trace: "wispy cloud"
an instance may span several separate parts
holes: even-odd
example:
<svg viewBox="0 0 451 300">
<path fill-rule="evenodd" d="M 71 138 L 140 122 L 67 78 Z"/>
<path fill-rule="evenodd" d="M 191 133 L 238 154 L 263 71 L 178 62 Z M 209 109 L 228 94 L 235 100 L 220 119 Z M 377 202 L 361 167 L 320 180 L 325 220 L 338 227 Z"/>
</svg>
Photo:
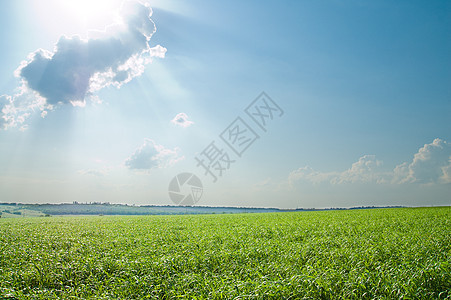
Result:
<svg viewBox="0 0 451 300">
<path fill-rule="evenodd" d="M 168 149 L 161 145 L 157 144 L 151 139 L 145 139 L 144 144 L 137 149 L 125 162 L 125 166 L 133 170 L 149 171 L 155 168 L 163 168 L 171 166 L 180 161 L 184 159 L 184 156 L 179 156 L 180 148 Z"/>
<path fill-rule="evenodd" d="M 151 62 L 152 57 L 164 57 L 166 52 L 165 48 L 159 45 L 152 48 L 149 45 L 149 40 L 156 30 L 155 24 L 150 18 L 152 11 L 150 7 L 135 1 L 125 1 L 122 6 L 120 12 L 121 22 L 107 27 L 104 31 L 92 31 L 88 39 L 83 39 L 78 36 L 69 37 L 63 36 L 58 40 L 53 51 L 39 49 L 29 55 L 28 59 L 22 63 L 15 73 L 21 80 L 22 84 L 14 96 L 3 96 L 0 117 L 3 128 L 14 127 L 19 125 L 35 111 L 39 111 L 45 116 L 42 112 L 54 109 L 56 105 L 69 103 L 75 106 L 84 106 L 87 99 L 97 91 L 108 86 L 120 87 L 134 78 L 142 74 L 146 65 Z"/>
<path fill-rule="evenodd" d="M 188 120 L 188 116 L 184 113 L 183 112 L 178 114 L 171 120 L 171 123 L 176 124 L 174 125 L 179 126 L 185 128 L 190 126 L 195 123 L 193 122 Z"/>
<path fill-rule="evenodd" d="M 316 171 L 308 166 L 300 168 L 291 172 L 288 177 L 289 184 L 292 186 L 297 182 L 307 182 L 315 184 L 328 183 L 333 185 L 363 183 L 390 184 L 403 184 L 407 183 L 430 184 L 438 184 L 451 183 L 451 145 L 445 141 L 437 138 L 432 143 L 424 145 L 414 156 L 412 162 L 405 162 L 395 167 L 392 171 L 386 172 L 382 171 L 382 161 L 376 159 L 375 155 L 367 155 L 363 156 L 348 169 L 341 172 L 324 172 Z"/>
<path fill-rule="evenodd" d="M 92 176 L 101 177 L 107 175 L 109 171 L 108 169 L 87 169 L 85 170 L 79 170 L 78 173 L 82 175 Z"/>
<path fill-rule="evenodd" d="M 370 182 L 381 183 L 386 181 L 385 175 L 381 170 L 382 161 L 376 159 L 375 155 L 364 155 L 347 170 L 340 172 L 322 172 L 316 171 L 309 166 L 303 167 L 293 171 L 289 174 L 289 182 L 292 184 L 297 181 L 307 181 L 316 184 L 327 182 L 334 185 L 338 184 L 361 183 L 368 183 Z"/>
</svg>

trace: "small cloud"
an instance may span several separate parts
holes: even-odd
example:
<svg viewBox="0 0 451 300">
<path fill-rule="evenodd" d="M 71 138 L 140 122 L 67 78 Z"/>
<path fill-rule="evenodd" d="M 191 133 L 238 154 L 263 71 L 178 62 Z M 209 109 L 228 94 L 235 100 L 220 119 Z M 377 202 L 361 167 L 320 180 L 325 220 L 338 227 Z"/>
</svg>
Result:
<svg viewBox="0 0 451 300">
<path fill-rule="evenodd" d="M 191 126 L 194 122 L 188 120 L 188 116 L 184 113 L 178 113 L 170 122 L 177 126 L 180 126 L 184 128 Z"/>
<path fill-rule="evenodd" d="M 5 110 L 4 112 L 6 106 L 10 104 L 9 98 L 8 98 L 9 96 L 2 95 L 1 97 L 0 95 L 0 129 L 2 129 L 6 127 L 6 117 Z"/>
<path fill-rule="evenodd" d="M 82 170 L 78 171 L 79 174 L 84 175 L 100 177 L 104 176 L 108 174 L 108 170 L 102 169 L 89 169 L 85 170 Z"/>
<path fill-rule="evenodd" d="M 451 183 L 451 157 L 448 165 L 442 168 L 443 174 L 443 176 L 441 178 L 444 183 Z"/>
<path fill-rule="evenodd" d="M 71 104 L 75 107 L 85 107 L 86 105 L 86 101 L 84 100 L 82 101 L 70 101 Z"/>
<path fill-rule="evenodd" d="M 272 183 L 271 177 L 270 179 L 269 177 L 264 180 L 260 182 L 255 183 L 253 186 L 254 188 L 258 189 L 270 186 Z"/>
<path fill-rule="evenodd" d="M 154 47 L 149 49 L 150 56 L 153 57 L 164 58 L 167 51 L 168 50 L 160 45 L 158 45 Z"/>
<path fill-rule="evenodd" d="M 308 166 L 305 166 L 293 171 L 289 174 L 288 179 L 288 180 L 291 187 L 295 182 L 300 181 L 306 181 L 315 184 L 319 184 L 325 182 L 329 182 L 330 184 L 331 178 L 337 177 L 339 173 L 327 173 L 315 171 L 315 170 Z"/>
<path fill-rule="evenodd" d="M 136 170 L 149 171 L 155 168 L 163 168 L 171 166 L 180 161 L 184 159 L 184 157 L 179 155 L 180 148 L 174 148 L 173 150 L 165 148 L 164 146 L 156 144 L 153 140 L 149 139 L 145 139 L 144 144 L 135 151 L 125 162 L 125 166 L 132 170 Z"/>
</svg>

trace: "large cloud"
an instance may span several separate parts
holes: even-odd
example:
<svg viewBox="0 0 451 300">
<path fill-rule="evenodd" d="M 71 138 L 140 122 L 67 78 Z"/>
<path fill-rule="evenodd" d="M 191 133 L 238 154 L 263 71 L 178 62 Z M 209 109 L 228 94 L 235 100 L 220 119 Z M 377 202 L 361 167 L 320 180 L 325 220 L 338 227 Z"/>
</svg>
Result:
<svg viewBox="0 0 451 300">
<path fill-rule="evenodd" d="M 144 144 L 137 149 L 125 162 L 125 166 L 133 170 L 149 171 L 155 168 L 162 168 L 170 166 L 185 158 L 179 155 L 179 148 L 168 149 L 161 145 L 156 144 L 153 140 L 149 139 L 145 139 Z"/>
<path fill-rule="evenodd" d="M 90 38 L 84 39 L 77 36 L 70 37 L 62 36 L 57 43 L 53 52 L 40 49 L 30 54 L 27 61 L 22 62 L 16 73 L 23 83 L 16 95 L 12 96 L 9 106 L 9 111 L 1 112 L 1 119 L 11 127 L 16 123 L 19 116 L 11 114 L 11 110 L 28 111 L 19 115 L 25 118 L 30 111 L 30 103 L 23 100 L 25 93 L 31 97 L 36 95 L 44 99 L 44 103 L 39 102 L 41 111 L 52 108 L 57 104 L 71 103 L 78 106 L 83 106 L 87 97 L 91 95 L 96 91 L 110 85 L 118 87 L 143 73 L 146 64 L 150 63 L 152 57 L 164 57 L 166 49 L 159 45 L 153 48 L 149 47 L 149 40 L 156 30 L 155 25 L 150 18 L 152 11 L 150 7 L 134 1 L 123 2 L 120 13 L 123 22 L 109 26 L 103 31 L 91 32 Z M 7 118 L 14 118 L 14 122 L 6 122 Z"/>
<path fill-rule="evenodd" d="M 364 155 L 347 170 L 340 172 L 322 172 L 316 171 L 309 167 L 302 167 L 293 171 L 289 175 L 288 180 L 291 186 L 296 182 L 307 182 L 316 184 L 323 183 L 327 183 L 335 185 L 342 184 L 367 183 L 388 184 L 404 184 L 408 183 L 427 184 L 442 184 L 451 183 L 451 144 L 437 138 L 432 143 L 424 145 L 414 156 L 412 162 L 406 162 L 396 166 L 393 171 L 385 172 L 381 169 L 382 162 L 376 159 L 374 155 Z"/>
<path fill-rule="evenodd" d="M 438 138 L 431 143 L 425 145 L 415 154 L 411 163 L 404 163 L 399 165 L 395 168 L 393 182 L 396 183 L 419 183 L 423 184 L 440 183 L 451 183 L 451 144 Z"/>
</svg>

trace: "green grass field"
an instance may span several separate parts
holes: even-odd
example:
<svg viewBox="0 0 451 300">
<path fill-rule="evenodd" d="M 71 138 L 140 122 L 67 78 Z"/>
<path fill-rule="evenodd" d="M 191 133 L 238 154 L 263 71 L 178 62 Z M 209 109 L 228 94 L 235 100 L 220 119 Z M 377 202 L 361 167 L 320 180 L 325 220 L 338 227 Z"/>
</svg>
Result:
<svg viewBox="0 0 451 300">
<path fill-rule="evenodd" d="M 178 216 L 163 216 L 67 217 L 0 219 L 0 298 L 35 299 L 64 298 L 129 299 L 153 298 L 164 299 L 338 299 L 451 299 L 451 207 L 386 209 L 257 214 Z"/>
</svg>

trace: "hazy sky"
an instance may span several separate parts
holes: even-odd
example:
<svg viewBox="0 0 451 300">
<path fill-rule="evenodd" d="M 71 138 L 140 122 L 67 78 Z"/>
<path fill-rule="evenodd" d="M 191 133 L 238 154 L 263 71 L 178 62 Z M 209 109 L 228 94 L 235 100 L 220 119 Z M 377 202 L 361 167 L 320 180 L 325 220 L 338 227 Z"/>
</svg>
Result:
<svg viewBox="0 0 451 300">
<path fill-rule="evenodd" d="M 203 194 L 197 205 L 295 207 L 344 207 L 366 205 L 451 205 L 451 1 L 202 1 L 160 0 L 143 3 L 106 0 L 18 0 L 0 2 L 0 36 L 2 47 L 0 66 L 0 202 L 49 203 L 94 201 L 136 204 L 173 204 L 168 194 L 169 182 L 178 174 L 186 172 L 196 174 L 203 186 Z"/>
</svg>

